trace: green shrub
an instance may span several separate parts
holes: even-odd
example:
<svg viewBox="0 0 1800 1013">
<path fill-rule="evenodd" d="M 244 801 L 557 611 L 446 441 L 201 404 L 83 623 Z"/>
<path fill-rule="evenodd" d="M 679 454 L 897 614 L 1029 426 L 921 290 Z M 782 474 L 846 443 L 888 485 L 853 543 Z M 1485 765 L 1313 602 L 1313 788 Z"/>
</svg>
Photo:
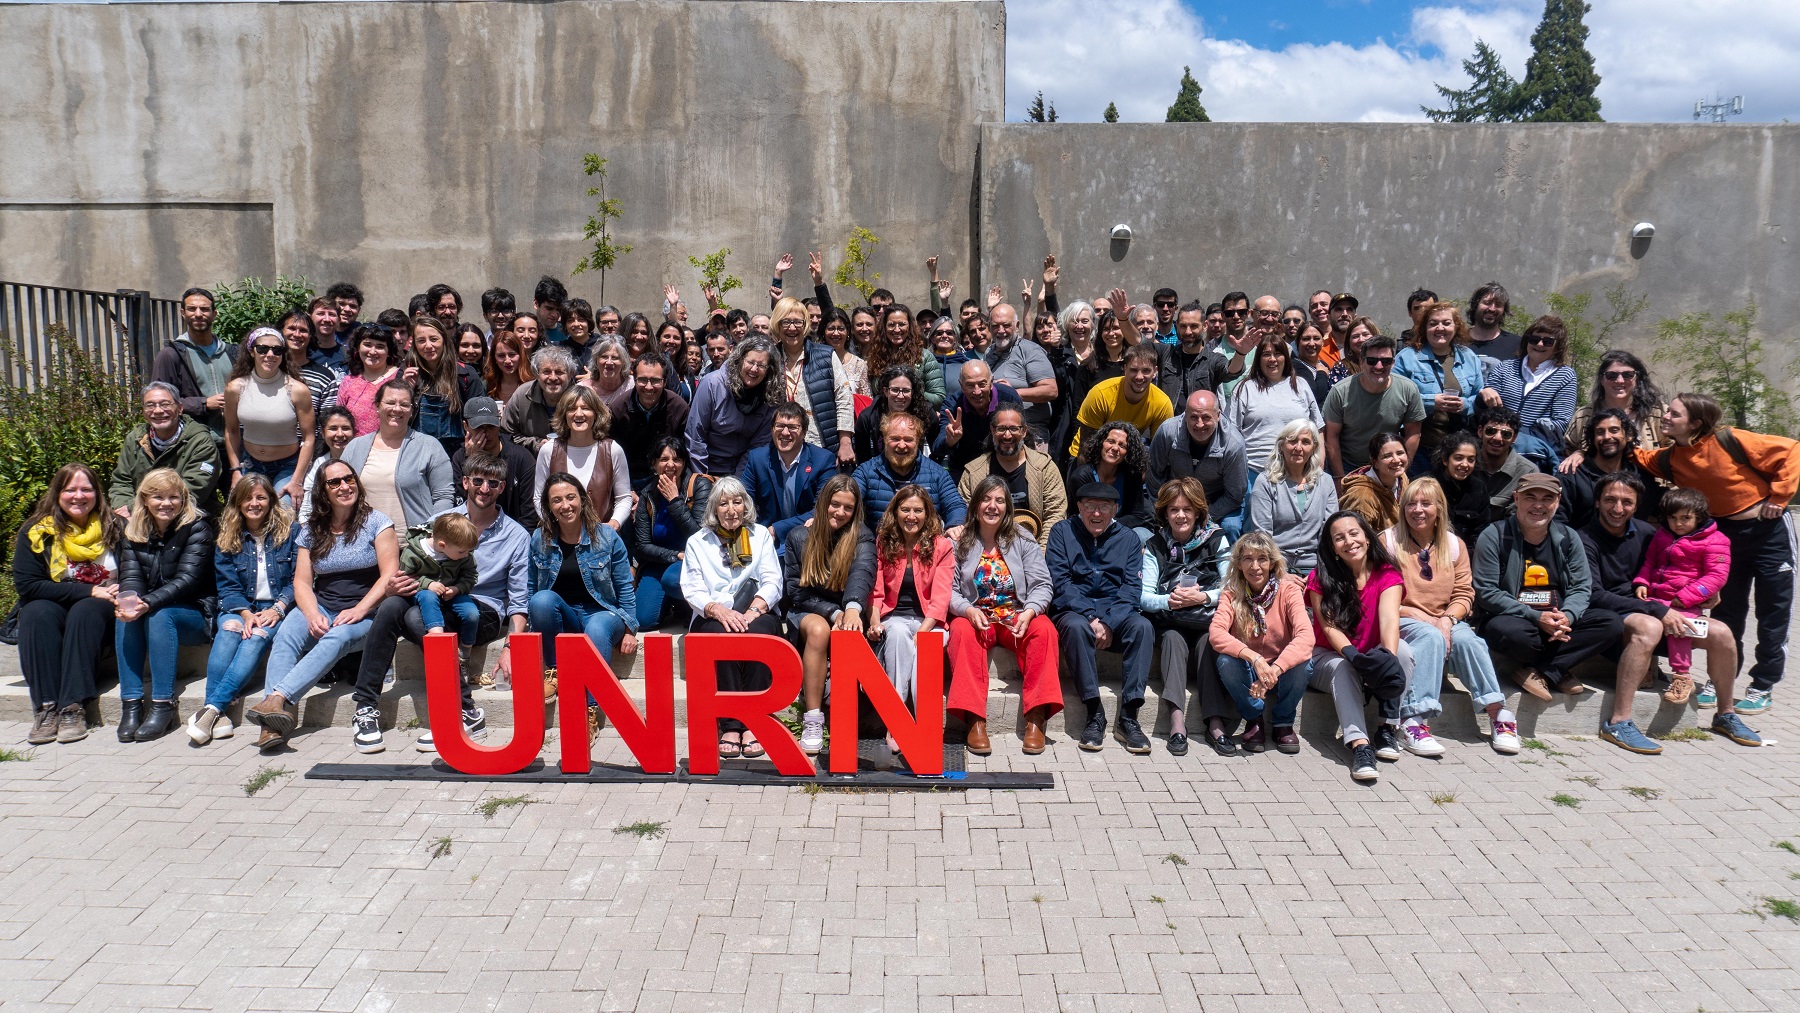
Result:
<svg viewBox="0 0 1800 1013">
<path fill-rule="evenodd" d="M 856 288 L 865 304 L 876 288 L 881 276 L 879 272 L 869 272 L 872 248 L 882 242 L 873 232 L 859 226 L 853 226 L 846 244 L 845 260 L 834 271 L 834 283 Z"/>
<path fill-rule="evenodd" d="M 110 476 L 126 435 L 139 418 L 135 375 L 126 361 L 113 373 L 95 356 L 83 351 L 60 323 L 46 327 L 51 359 L 41 364 L 42 383 L 32 389 L 0 385 L 0 575 L 0 615 L 10 610 L 16 598 L 11 582 L 11 550 L 18 528 L 47 488 L 50 479 L 62 465 L 80 460 L 93 466 L 104 479 Z M 12 351 L 15 361 L 22 361 L 24 346 L 15 339 Z"/>
<path fill-rule="evenodd" d="M 1723 314 L 1722 320 L 1709 313 L 1694 313 L 1658 322 L 1656 360 L 1672 363 L 1687 380 L 1682 389 L 1707 393 L 1722 405 L 1726 424 L 1755 432 L 1791 436 L 1800 431 L 1800 415 L 1794 395 L 1787 389 L 1800 374 L 1800 366 L 1792 366 L 1778 379 L 1765 371 L 1765 352 L 1761 338 L 1753 334 L 1757 308 L 1753 305 Z"/>
<path fill-rule="evenodd" d="M 214 288 L 217 317 L 214 326 L 215 334 L 223 340 L 237 342 L 258 326 L 273 325 L 280 316 L 290 309 L 305 309 L 315 292 L 304 277 L 292 278 L 278 276 L 272 285 L 267 285 L 259 278 L 245 278 L 236 283 L 222 283 Z"/>
</svg>

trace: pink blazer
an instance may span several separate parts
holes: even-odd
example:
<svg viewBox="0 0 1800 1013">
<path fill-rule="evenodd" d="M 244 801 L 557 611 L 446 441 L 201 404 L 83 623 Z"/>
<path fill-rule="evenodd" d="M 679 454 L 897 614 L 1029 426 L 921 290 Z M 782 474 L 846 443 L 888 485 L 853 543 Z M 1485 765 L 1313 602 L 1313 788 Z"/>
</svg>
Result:
<svg viewBox="0 0 1800 1013">
<path fill-rule="evenodd" d="M 913 557 L 915 587 L 925 614 L 941 626 L 946 625 L 954 580 L 954 542 L 940 534 L 932 545 L 928 564 L 918 552 Z M 893 606 L 899 595 L 907 559 L 878 557 L 878 572 L 871 598 L 871 608 L 876 616 L 885 615 Z"/>
</svg>

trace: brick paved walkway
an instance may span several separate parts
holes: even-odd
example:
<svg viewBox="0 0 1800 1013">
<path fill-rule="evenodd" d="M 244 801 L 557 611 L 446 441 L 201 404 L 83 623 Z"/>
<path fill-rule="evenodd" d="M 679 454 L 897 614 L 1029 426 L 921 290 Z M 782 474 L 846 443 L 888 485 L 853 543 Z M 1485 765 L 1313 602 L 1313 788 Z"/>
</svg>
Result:
<svg viewBox="0 0 1800 1013">
<path fill-rule="evenodd" d="M 988 764 L 1055 770 L 1055 791 L 860 795 L 678 785 L 414 786 L 279 779 L 253 798 L 242 787 L 260 768 L 352 759 L 344 729 L 301 736 L 297 752 L 266 762 L 241 737 L 199 751 L 176 739 L 128 748 L 102 736 L 0 765 L 0 1003 L 6 1010 L 158 1008 L 308 1010 L 1121 1010 L 1587 1010 L 1738 1011 L 1800 1009 L 1800 924 L 1769 913 L 1765 898 L 1800 901 L 1800 858 L 1773 845 L 1800 838 L 1800 779 L 1791 755 L 1800 722 L 1780 708 L 1756 722 L 1779 744 L 1757 751 L 1716 740 L 1670 743 L 1662 758 L 1634 757 L 1600 741 L 1553 737 L 1516 760 L 1461 742 L 1440 762 L 1404 758 L 1373 789 L 1352 786 L 1335 745 L 1314 738 L 1301 755 L 1246 758 L 1127 756 L 1115 743 L 1093 758 L 1065 738 L 1039 759 L 996 755 Z M 529 791 L 538 801 L 484 818 L 472 810 L 481 799 Z M 666 837 L 648 841 L 612 832 L 634 821 L 665 821 Z M 3 724 L 0 743 L 22 743 L 24 725 Z"/>
</svg>

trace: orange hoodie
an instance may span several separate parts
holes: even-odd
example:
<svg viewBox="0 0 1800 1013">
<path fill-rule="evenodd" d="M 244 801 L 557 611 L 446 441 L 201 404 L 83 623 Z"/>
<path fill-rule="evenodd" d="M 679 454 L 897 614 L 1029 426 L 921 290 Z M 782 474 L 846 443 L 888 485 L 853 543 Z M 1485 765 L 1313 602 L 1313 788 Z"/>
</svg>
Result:
<svg viewBox="0 0 1800 1013">
<path fill-rule="evenodd" d="M 1712 433 L 1690 445 L 1670 447 L 1669 465 L 1674 484 L 1695 489 L 1706 495 L 1709 513 L 1716 519 L 1729 518 L 1769 498 L 1785 507 L 1800 490 L 1800 441 L 1733 428 L 1732 432 L 1755 470 L 1743 468 L 1721 445 Z M 1659 450 L 1634 449 L 1639 466 L 1658 478 L 1668 478 L 1657 469 Z"/>
</svg>

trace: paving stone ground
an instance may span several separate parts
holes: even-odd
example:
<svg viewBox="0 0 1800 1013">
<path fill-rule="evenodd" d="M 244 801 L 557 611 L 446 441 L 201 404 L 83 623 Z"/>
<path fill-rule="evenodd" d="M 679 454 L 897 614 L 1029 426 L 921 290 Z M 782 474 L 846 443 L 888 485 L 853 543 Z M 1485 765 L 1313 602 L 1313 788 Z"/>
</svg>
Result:
<svg viewBox="0 0 1800 1013">
<path fill-rule="evenodd" d="M 1351 784 L 1337 744 L 1314 737 L 1300 756 L 1214 757 L 1127 756 L 1115 743 L 1090 756 L 1062 736 L 1043 757 L 1021 757 L 1007 736 L 988 768 L 1054 770 L 1057 788 L 1042 792 L 851 794 L 689 785 L 405 785 L 302 780 L 313 762 L 351 760 L 347 729 L 320 729 L 271 762 L 241 737 L 198 750 L 177 739 L 125 747 L 104 734 L 0 765 L 0 1004 L 5 1010 L 174 1008 L 231 1010 L 1092 1011 L 1790 1010 L 1800 1007 L 1800 924 L 1771 913 L 1766 899 L 1800 901 L 1800 858 L 1774 842 L 1800 842 L 1799 692 L 1756 722 L 1776 743 L 1756 751 L 1718 740 L 1671 742 L 1661 757 L 1636 757 L 1595 739 L 1552 736 L 1516 759 L 1461 741 L 1439 762 L 1406 757 L 1371 788 Z M 535 801 L 482 818 L 479 801 L 516 793 Z M 247 797 L 244 782 L 268 765 L 294 772 Z M 665 824 L 657 840 L 614 833 L 639 820 Z M 0 724 L 0 743 L 23 749 L 24 724 Z M 607 732 L 598 758 L 624 762 L 624 748 Z M 395 749 L 378 760 L 425 760 Z"/>
</svg>

